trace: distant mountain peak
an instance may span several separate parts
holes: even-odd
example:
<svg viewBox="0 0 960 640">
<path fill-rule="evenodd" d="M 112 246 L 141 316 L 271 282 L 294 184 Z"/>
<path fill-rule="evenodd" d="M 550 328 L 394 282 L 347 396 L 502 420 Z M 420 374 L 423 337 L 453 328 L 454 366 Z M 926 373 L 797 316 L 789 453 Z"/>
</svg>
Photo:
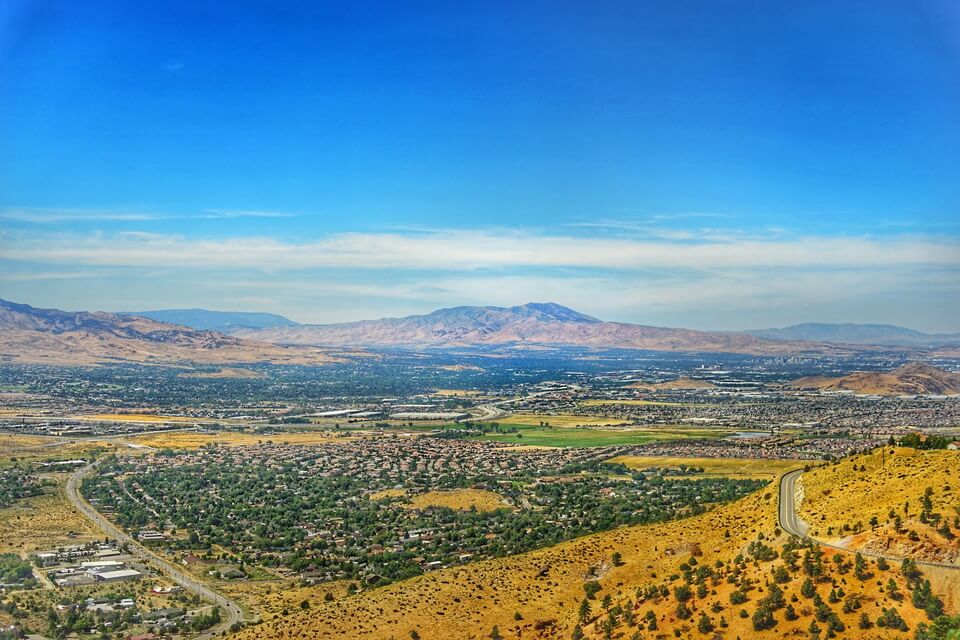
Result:
<svg viewBox="0 0 960 640">
<path fill-rule="evenodd" d="M 422 316 L 411 316 L 407 318 L 391 319 L 395 322 L 416 319 L 428 322 L 452 323 L 460 326 L 471 325 L 481 326 L 487 329 L 530 322 L 546 323 L 587 324 L 602 323 L 602 321 L 559 304 L 550 302 L 540 303 L 530 302 L 525 304 L 510 307 L 488 306 L 460 306 L 439 309 Z"/>
<path fill-rule="evenodd" d="M 528 302 L 528 303 L 511 308 L 510 311 L 531 311 L 539 313 L 556 320 L 567 322 L 575 322 L 594 323 L 601 322 L 599 319 L 576 311 L 560 304 L 552 302 L 536 303 L 538 302 Z"/>
</svg>

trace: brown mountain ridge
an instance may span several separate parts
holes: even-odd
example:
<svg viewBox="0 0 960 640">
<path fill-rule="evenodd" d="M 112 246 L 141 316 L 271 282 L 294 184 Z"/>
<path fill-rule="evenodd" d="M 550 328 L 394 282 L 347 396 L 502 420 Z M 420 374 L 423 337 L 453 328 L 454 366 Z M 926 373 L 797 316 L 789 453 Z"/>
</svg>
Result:
<svg viewBox="0 0 960 640">
<path fill-rule="evenodd" d="M 849 391 L 864 394 L 891 395 L 960 395 L 960 374 L 950 372 L 930 365 L 919 363 L 911 363 L 888 372 L 856 372 L 846 376 L 838 377 L 811 376 L 793 381 L 790 386 L 801 388 L 813 388 L 822 390 Z"/>
<path fill-rule="evenodd" d="M 333 324 L 235 330 L 234 335 L 281 344 L 316 345 L 331 347 L 366 346 L 393 347 L 458 347 L 478 345 L 546 345 L 636 349 L 660 351 L 735 353 L 758 355 L 791 354 L 836 354 L 873 348 L 810 342 L 769 340 L 742 333 L 710 332 L 602 321 L 555 303 L 529 303 L 512 307 L 464 306 L 437 310 L 430 314 Z"/>
<path fill-rule="evenodd" d="M 0 362 L 88 365 L 112 362 L 130 362 L 235 364 L 265 362 L 296 364 L 322 364 L 334 360 L 326 352 L 316 348 L 280 346 L 226 335 L 214 331 L 198 330 L 137 316 L 100 312 L 71 312 L 54 309 L 41 309 L 0 299 Z"/>
</svg>

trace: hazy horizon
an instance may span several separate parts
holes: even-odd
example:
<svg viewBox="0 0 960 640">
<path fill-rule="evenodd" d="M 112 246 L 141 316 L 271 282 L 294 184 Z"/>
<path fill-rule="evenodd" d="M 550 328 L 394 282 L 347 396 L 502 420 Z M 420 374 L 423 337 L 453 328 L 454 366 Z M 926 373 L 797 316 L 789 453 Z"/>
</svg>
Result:
<svg viewBox="0 0 960 640">
<path fill-rule="evenodd" d="M 640 321 L 611 319 L 597 316 L 581 309 L 573 308 L 551 300 L 530 301 L 501 305 L 451 305 L 403 315 L 391 315 L 350 318 L 333 322 L 311 322 L 265 309 L 254 310 L 246 309 L 219 309 L 200 307 L 173 307 L 165 308 L 121 309 L 69 308 L 60 310 L 71 312 L 81 312 L 85 311 L 113 313 L 130 315 L 166 312 L 189 312 L 193 311 L 229 314 L 260 314 L 277 315 L 300 325 L 315 325 L 356 322 L 427 315 L 433 312 L 460 307 L 483 307 L 505 309 L 532 304 L 556 304 L 586 315 L 593 316 L 602 322 L 618 322 L 642 325 L 647 323 Z M 889 326 L 916 330 L 931 334 L 947 334 L 958 333 L 954 330 L 926 331 L 915 327 L 877 322 L 823 322 L 816 320 L 802 320 L 778 326 L 757 326 L 730 328 L 683 326 L 677 325 L 671 328 L 697 329 L 701 331 L 740 332 L 787 328 L 793 326 L 812 324 L 821 325 Z M 7 300 L 19 304 L 30 304 L 20 300 Z M 42 305 L 29 305 L 42 308 Z"/>
</svg>

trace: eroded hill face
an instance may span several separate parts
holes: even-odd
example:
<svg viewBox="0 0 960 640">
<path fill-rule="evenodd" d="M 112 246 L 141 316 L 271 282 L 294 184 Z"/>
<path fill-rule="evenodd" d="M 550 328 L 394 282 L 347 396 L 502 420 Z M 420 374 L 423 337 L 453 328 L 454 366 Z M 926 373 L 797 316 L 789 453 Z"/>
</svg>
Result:
<svg viewBox="0 0 960 640">
<path fill-rule="evenodd" d="M 217 332 L 197 330 L 140 317 L 100 312 L 70 312 L 53 309 L 41 309 L 0 300 L 0 359 L 7 362 L 87 365 L 105 362 L 129 361 L 138 362 L 178 362 L 183 361 L 221 364 L 267 362 L 298 364 L 321 364 L 332 360 L 329 356 L 317 349 L 283 347 L 229 336 Z"/>
<path fill-rule="evenodd" d="M 807 377 L 793 381 L 790 386 L 800 388 L 814 388 L 822 390 L 843 390 L 866 394 L 893 395 L 953 395 L 960 394 L 960 374 L 949 372 L 926 364 L 912 363 L 888 372 L 857 372 L 846 376 L 834 378 L 828 377 Z"/>
<path fill-rule="evenodd" d="M 629 527 L 593 535 L 534 552 L 434 572 L 382 588 L 350 595 L 338 591 L 333 601 L 324 601 L 325 586 L 297 589 L 292 597 L 310 607 L 304 611 L 291 602 L 285 614 L 275 607 L 265 616 L 265 622 L 236 636 L 244 640 L 310 638 L 490 638 L 494 626 L 503 638 L 634 638 L 714 638 L 758 638 L 807 637 L 814 622 L 824 638 L 829 627 L 846 629 L 843 637 L 904 638 L 901 624 L 912 631 L 929 620 L 926 610 L 913 604 L 912 592 L 932 581 L 925 607 L 937 597 L 948 613 L 960 606 L 949 594 L 960 591 L 960 571 L 907 577 L 896 563 L 888 565 L 871 560 L 858 561 L 855 554 L 799 544 L 779 532 L 776 521 L 777 489 L 773 483 L 753 495 L 690 519 L 647 526 Z M 924 477 L 924 458 L 903 456 L 904 467 Z M 869 494 L 856 482 L 846 489 L 850 500 L 869 501 Z M 921 482 L 914 500 L 921 500 L 924 490 Z M 853 474 L 850 463 L 837 471 Z M 928 481 L 940 482 L 935 471 Z"/>
</svg>

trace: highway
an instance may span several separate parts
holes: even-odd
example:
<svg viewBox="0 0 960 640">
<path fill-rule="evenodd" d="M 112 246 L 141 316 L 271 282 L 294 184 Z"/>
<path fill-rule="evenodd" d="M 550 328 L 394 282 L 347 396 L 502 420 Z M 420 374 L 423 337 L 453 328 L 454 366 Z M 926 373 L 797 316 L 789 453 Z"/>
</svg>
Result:
<svg viewBox="0 0 960 640">
<path fill-rule="evenodd" d="M 243 620 L 243 611 L 237 602 L 209 588 L 184 572 L 171 563 L 145 547 L 115 525 L 92 507 L 81 495 L 79 489 L 83 478 L 94 472 L 99 461 L 85 466 L 71 475 L 67 483 L 65 492 L 68 500 L 76 509 L 95 524 L 110 537 L 121 544 L 126 543 L 131 554 L 156 569 L 185 590 L 219 606 L 222 613 L 222 622 L 195 637 L 199 639 L 211 638 L 226 631 L 235 623 Z"/>
<path fill-rule="evenodd" d="M 780 487 L 779 512 L 779 521 L 781 529 L 791 534 L 806 539 L 809 527 L 798 515 L 795 508 L 796 482 L 804 471 L 800 469 L 787 473 L 782 477 Z"/>
<path fill-rule="evenodd" d="M 852 550 L 842 545 L 825 542 L 808 535 L 809 527 L 797 514 L 795 501 L 797 481 L 805 470 L 799 469 L 781 476 L 779 496 L 778 518 L 781 529 L 788 533 L 814 542 L 824 547 L 848 551 Z M 915 560 L 917 565 L 944 568 L 960 571 L 960 565 L 947 563 L 919 560 Z M 865 557 L 882 558 L 896 562 L 902 562 L 903 557 L 884 554 L 863 550 L 857 550 Z"/>
</svg>

